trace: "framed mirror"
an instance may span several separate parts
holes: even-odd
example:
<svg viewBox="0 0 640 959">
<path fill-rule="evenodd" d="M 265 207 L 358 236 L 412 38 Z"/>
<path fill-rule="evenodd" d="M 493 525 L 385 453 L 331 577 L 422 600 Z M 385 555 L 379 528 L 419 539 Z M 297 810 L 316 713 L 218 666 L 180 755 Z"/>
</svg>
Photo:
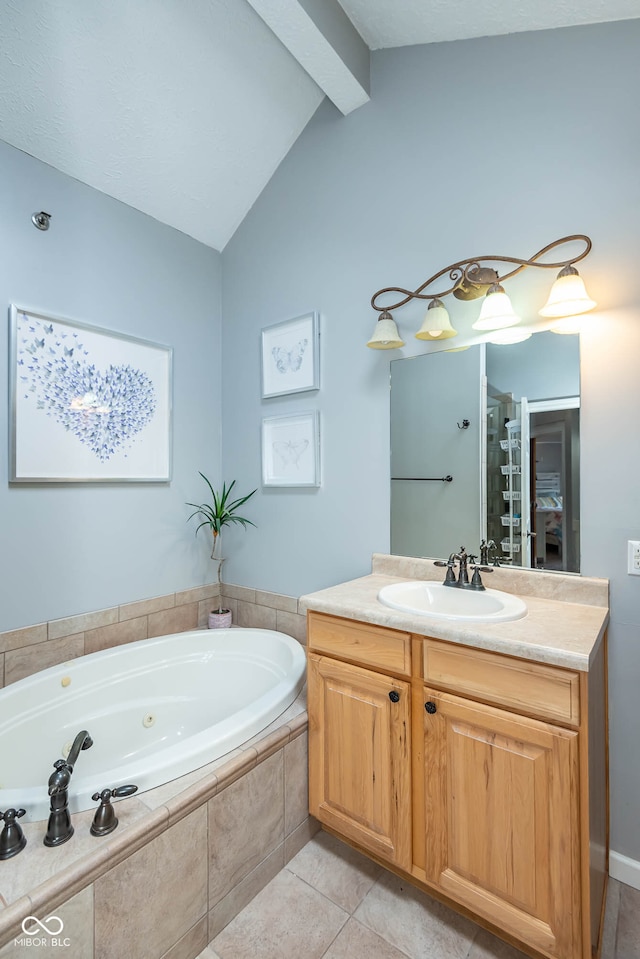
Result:
<svg viewBox="0 0 640 959">
<path fill-rule="evenodd" d="M 481 344 L 458 351 L 441 351 L 396 360 L 391 363 L 391 552 L 400 555 L 445 557 L 462 545 L 477 554 L 483 540 L 491 543 L 491 560 L 529 568 L 580 572 L 580 493 L 579 464 L 580 404 L 579 337 L 543 332 L 512 346 Z"/>
</svg>

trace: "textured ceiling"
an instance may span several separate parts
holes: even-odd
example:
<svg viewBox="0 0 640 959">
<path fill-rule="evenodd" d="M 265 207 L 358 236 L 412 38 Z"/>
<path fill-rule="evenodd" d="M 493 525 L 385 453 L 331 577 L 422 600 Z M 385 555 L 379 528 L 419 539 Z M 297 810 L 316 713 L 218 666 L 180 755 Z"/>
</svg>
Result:
<svg viewBox="0 0 640 959">
<path fill-rule="evenodd" d="M 416 0 L 339 0 L 341 5 L 371 50 L 382 48 L 462 39 L 636 18 L 640 17 L 640 0 Z"/>
<path fill-rule="evenodd" d="M 322 100 L 323 93 L 245 0 L 6 0 L 0 0 L 0 138 L 62 171 L 220 250 L 224 246 Z"/>
<path fill-rule="evenodd" d="M 326 94 L 345 114 L 367 100 L 369 49 L 636 17 L 640 16 L 640 0 L 353 0 L 299 0 L 27 0 L 0 0 L 0 138 L 71 176 L 221 251 Z"/>
</svg>

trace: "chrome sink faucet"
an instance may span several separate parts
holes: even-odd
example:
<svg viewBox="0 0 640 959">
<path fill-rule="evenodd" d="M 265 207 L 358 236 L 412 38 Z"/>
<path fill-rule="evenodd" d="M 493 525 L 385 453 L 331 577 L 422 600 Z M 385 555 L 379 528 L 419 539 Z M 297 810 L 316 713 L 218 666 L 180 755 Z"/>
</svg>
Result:
<svg viewBox="0 0 640 959">
<path fill-rule="evenodd" d="M 434 561 L 436 566 L 446 567 L 447 571 L 443 585 L 452 587 L 479 591 L 485 589 L 480 576 L 480 572 L 492 572 L 491 567 L 476 564 L 477 557 L 473 554 L 468 554 L 464 546 L 460 546 L 459 552 L 450 554 L 448 561 Z M 469 581 L 468 568 L 469 563 L 474 571 L 471 581 Z M 458 563 L 458 577 L 456 580 L 455 571 L 456 563 Z"/>
<path fill-rule="evenodd" d="M 43 842 L 47 846 L 57 846 L 69 840 L 74 832 L 68 808 L 68 789 L 75 764 L 81 751 L 89 748 L 93 745 L 93 741 L 87 730 L 83 730 L 76 735 L 66 760 L 61 758 L 54 763 L 54 772 L 50 775 L 48 783 L 48 793 L 50 797 L 50 812 L 47 829 Z"/>
</svg>

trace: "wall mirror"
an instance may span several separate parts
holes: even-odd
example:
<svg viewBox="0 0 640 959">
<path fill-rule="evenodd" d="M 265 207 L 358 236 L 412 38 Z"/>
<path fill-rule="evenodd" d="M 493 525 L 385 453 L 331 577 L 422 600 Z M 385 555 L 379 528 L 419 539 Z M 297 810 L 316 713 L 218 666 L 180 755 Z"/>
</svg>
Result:
<svg viewBox="0 0 640 959">
<path fill-rule="evenodd" d="M 580 572 L 580 499 L 579 456 L 580 406 L 579 337 L 542 332 L 523 342 L 509 346 L 482 343 L 459 351 L 438 351 L 391 362 L 391 552 L 398 555 L 446 557 L 461 545 L 477 554 L 482 540 L 492 541 L 491 560 L 523 567 L 568 572 Z"/>
</svg>

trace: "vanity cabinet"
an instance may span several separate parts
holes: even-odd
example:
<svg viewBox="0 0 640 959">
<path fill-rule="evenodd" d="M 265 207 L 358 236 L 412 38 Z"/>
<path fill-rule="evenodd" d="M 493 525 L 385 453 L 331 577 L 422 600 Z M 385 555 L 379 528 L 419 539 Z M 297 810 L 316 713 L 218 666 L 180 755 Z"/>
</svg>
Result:
<svg viewBox="0 0 640 959">
<path fill-rule="evenodd" d="M 561 956 L 579 956 L 572 946 L 580 940 L 579 916 L 578 803 L 577 733 L 425 687 L 424 700 L 433 713 L 425 712 L 424 730 L 425 877 L 454 900 L 543 952 Z"/>
<path fill-rule="evenodd" d="M 391 677 L 309 654 L 308 689 L 309 713 L 315 717 L 310 729 L 314 756 L 310 769 L 310 795 L 315 814 L 322 822 L 384 860 L 407 869 L 411 869 L 410 716 L 410 686 Z"/>
<path fill-rule="evenodd" d="M 606 873 L 606 758 L 604 708 L 604 643 L 590 674 L 310 611 L 308 615 L 309 657 L 308 680 L 310 810 L 326 827 L 414 882 L 531 953 L 561 959 L 590 959 L 599 937 Z"/>
<path fill-rule="evenodd" d="M 313 757 L 309 767 L 310 804 L 317 818 L 340 834 L 388 862 L 406 869 L 411 869 L 411 773 L 410 682 L 388 672 L 378 672 L 366 667 L 379 659 L 402 676 L 409 677 L 409 634 L 321 617 L 314 622 L 314 648 L 331 656 L 310 652 L 308 660 L 308 692 L 309 736 Z M 346 653 L 357 665 L 340 661 L 334 656 Z"/>
</svg>

